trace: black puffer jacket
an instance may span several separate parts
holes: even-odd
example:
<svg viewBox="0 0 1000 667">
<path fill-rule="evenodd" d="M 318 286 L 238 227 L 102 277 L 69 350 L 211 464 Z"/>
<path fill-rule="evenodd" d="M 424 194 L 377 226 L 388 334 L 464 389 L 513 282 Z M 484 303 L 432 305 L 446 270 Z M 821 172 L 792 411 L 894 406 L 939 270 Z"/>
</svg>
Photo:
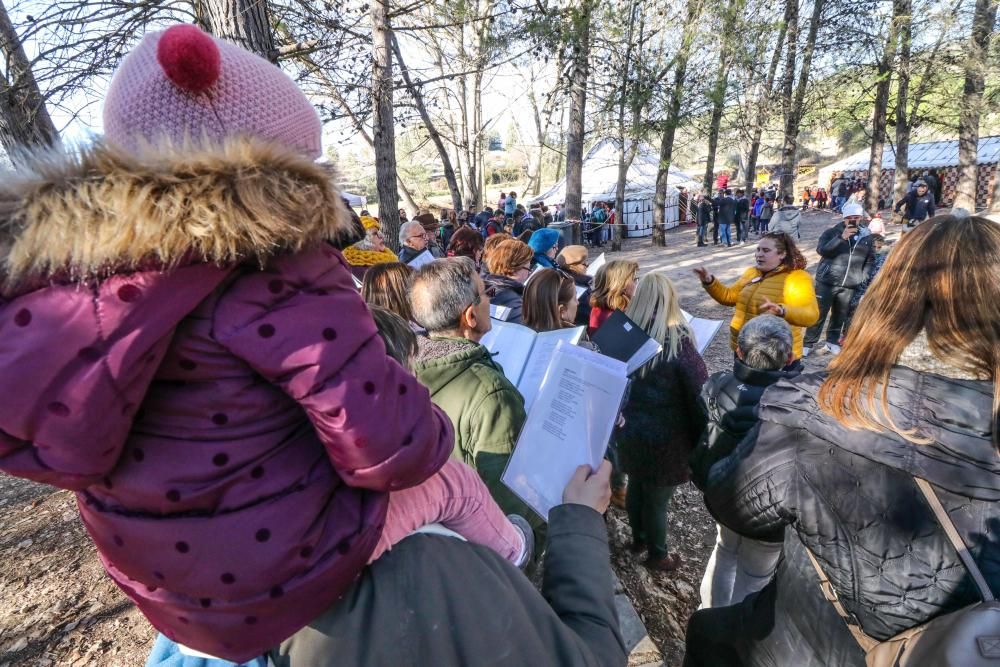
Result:
<svg viewBox="0 0 1000 667">
<path fill-rule="evenodd" d="M 714 374 L 706 383 L 699 398 L 699 405 L 707 420 L 707 425 L 702 434 L 698 446 L 692 454 L 690 460 L 693 481 L 698 488 L 704 490 L 709 471 L 713 464 L 730 455 L 739 443 L 757 422 L 757 407 L 766 388 L 782 379 L 796 377 L 800 371 L 798 366 L 793 370 L 756 370 L 736 358 L 733 372 L 722 372 Z"/>
<path fill-rule="evenodd" d="M 749 537 L 766 537 L 787 525 L 783 562 L 770 586 L 743 602 L 749 627 L 736 629 L 729 635 L 747 665 L 818 667 L 865 665 L 863 655 L 839 617 L 823 597 L 802 545 L 811 550 L 829 577 L 843 605 L 868 635 L 881 640 L 979 600 L 974 584 L 910 476 L 916 473 L 931 482 L 994 593 L 1000 595 L 1000 457 L 991 442 L 993 382 L 951 379 L 898 366 L 892 369 L 888 389 L 891 416 L 901 428 L 916 428 L 932 442 L 917 446 L 890 432 L 850 431 L 819 410 L 815 398 L 824 376 L 810 373 L 772 386 L 761 399 L 760 424 L 729 458 L 712 468 L 705 500 L 720 522 Z"/>
<path fill-rule="evenodd" d="M 842 222 L 823 232 L 817 244 L 817 252 L 822 258 L 816 272 L 816 281 L 837 286 L 851 288 L 857 287 L 867 276 L 876 254 L 871 236 L 856 235 L 849 240 L 844 240 L 842 236 L 845 226 Z"/>
</svg>

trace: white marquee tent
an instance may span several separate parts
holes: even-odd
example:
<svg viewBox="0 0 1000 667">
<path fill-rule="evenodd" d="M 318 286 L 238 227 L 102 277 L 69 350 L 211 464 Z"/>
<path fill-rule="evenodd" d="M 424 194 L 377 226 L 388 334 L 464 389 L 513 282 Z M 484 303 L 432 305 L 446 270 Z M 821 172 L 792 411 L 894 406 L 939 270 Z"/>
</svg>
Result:
<svg viewBox="0 0 1000 667">
<path fill-rule="evenodd" d="M 625 198 L 622 222 L 626 225 L 625 236 L 630 237 L 648 236 L 652 234 L 653 203 L 659 158 L 659 151 L 650 145 L 642 143 L 626 175 Z M 614 139 L 604 139 L 589 150 L 583 159 L 582 180 L 582 204 L 589 208 L 595 201 L 615 202 L 618 173 L 619 145 Z M 668 186 L 665 219 L 668 228 L 678 225 L 678 187 L 684 187 L 693 192 L 700 191 L 701 185 L 683 172 L 672 167 L 668 173 Z M 546 192 L 530 201 L 543 201 L 547 204 L 564 203 L 567 183 L 564 178 Z"/>
</svg>

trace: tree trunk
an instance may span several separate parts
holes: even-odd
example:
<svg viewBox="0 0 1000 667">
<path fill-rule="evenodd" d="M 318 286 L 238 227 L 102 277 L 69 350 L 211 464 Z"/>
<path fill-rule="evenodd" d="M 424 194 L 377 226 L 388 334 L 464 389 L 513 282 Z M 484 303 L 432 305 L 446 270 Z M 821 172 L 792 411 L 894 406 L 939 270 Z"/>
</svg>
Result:
<svg viewBox="0 0 1000 667">
<path fill-rule="evenodd" d="M 908 150 L 911 126 L 909 121 L 908 106 L 912 42 L 912 0 L 894 0 L 894 14 L 898 15 L 899 27 L 899 56 L 896 70 L 897 84 L 895 119 L 895 143 L 894 202 L 898 202 L 906 195 L 909 186 L 908 169 Z"/>
<path fill-rule="evenodd" d="M 666 246 L 666 222 L 665 213 L 669 171 L 671 164 L 675 137 L 680 118 L 684 86 L 691 49 L 697 30 L 697 24 L 702 8 L 701 1 L 691 0 L 688 4 L 685 22 L 681 37 L 681 43 L 674 65 L 674 82 L 665 119 L 663 136 L 661 142 L 654 199 L 652 241 L 653 245 Z"/>
<path fill-rule="evenodd" d="M 421 90 L 411 79 L 396 38 L 394 33 L 391 38 L 393 53 L 400 69 L 400 73 L 428 133 L 437 150 L 441 161 L 445 179 L 447 183 L 451 197 L 454 210 L 458 211 L 462 210 L 462 199 L 455 173 L 446 147 L 440 135 L 427 110 Z"/>
<path fill-rule="evenodd" d="M 626 49 L 622 60 L 625 69 L 620 75 L 622 84 L 618 92 L 619 111 L 618 116 L 618 139 L 620 143 L 618 171 L 616 184 L 615 223 L 612 229 L 611 251 L 620 251 L 625 233 L 624 220 L 624 193 L 628 170 L 637 151 L 638 139 L 632 138 L 631 146 L 627 147 L 626 126 L 626 104 L 630 93 L 635 96 L 638 92 L 629 89 L 633 49 L 633 28 L 635 24 L 635 13 L 638 0 L 632 0 L 630 4 L 628 27 L 626 34 Z M 639 122 L 639 113 L 633 113 L 633 126 Z"/>
<path fill-rule="evenodd" d="M 592 0 L 583 0 L 576 16 L 579 32 L 579 43 L 571 76 L 570 104 L 566 156 L 566 184 L 565 207 L 567 221 L 580 221 L 582 214 L 582 169 L 585 132 L 587 89 L 589 73 L 590 40 Z"/>
<path fill-rule="evenodd" d="M 0 0 L 0 56 L 7 64 L 6 72 L 0 70 L 0 143 L 11 160 L 17 162 L 18 152 L 32 146 L 52 146 L 58 141 L 58 133 L 49 115 L 20 40 L 15 31 L 2 1 Z"/>
<path fill-rule="evenodd" d="M 976 191 L 977 187 L 979 122 L 982 110 L 985 82 L 986 60 L 990 37 L 996 20 L 998 4 L 996 0 L 977 0 L 968 49 L 965 54 L 965 78 L 963 95 L 960 99 L 959 136 L 959 175 L 953 208 L 963 208 L 971 212 L 976 211 Z"/>
<path fill-rule="evenodd" d="M 203 0 L 194 4 L 199 12 L 198 21 L 207 31 L 277 64 L 278 54 L 274 42 L 268 0 Z"/>
<path fill-rule="evenodd" d="M 784 195 L 790 193 L 792 185 L 788 186 L 788 192 L 784 191 L 787 178 L 784 170 L 794 168 L 797 133 L 794 129 L 793 106 L 794 86 L 798 52 L 798 35 L 799 31 L 798 20 L 799 13 L 798 0 L 785 0 L 784 23 L 787 28 L 786 56 L 782 78 L 782 89 L 781 103 L 783 118 L 783 129 L 781 188 L 779 199 Z M 795 179 L 792 175 L 792 184 Z"/>
<path fill-rule="evenodd" d="M 780 195 L 785 196 L 789 195 L 794 196 L 794 185 L 797 172 L 797 158 L 798 136 L 804 107 L 805 95 L 811 71 L 811 64 L 825 0 L 814 0 L 813 10 L 810 20 L 809 29 L 803 51 L 803 56 L 800 73 L 785 125 L 785 133 L 782 151 L 782 169 Z M 790 42 L 797 41 L 797 28 L 795 38 L 789 37 Z"/>
<path fill-rule="evenodd" d="M 883 52 L 878 64 L 878 78 L 874 103 L 872 127 L 872 135 L 868 174 L 868 189 L 865 202 L 865 209 L 870 214 L 877 212 L 879 208 L 878 204 L 881 197 L 881 186 L 880 182 L 886 137 L 887 115 L 892 73 L 892 66 L 896 53 L 900 17 L 897 13 L 901 7 L 900 2 L 894 2 L 890 28 Z"/>
<path fill-rule="evenodd" d="M 379 217 L 386 243 L 398 252 L 398 232 L 400 224 L 398 213 L 398 193 L 396 185 L 397 172 L 394 135 L 391 30 L 388 20 L 388 0 L 373 0 L 371 4 L 373 51 L 372 83 L 373 129 L 376 181 L 379 204 Z"/>
<path fill-rule="evenodd" d="M 774 94 L 773 88 L 788 26 L 784 22 L 779 30 L 777 41 L 765 81 L 763 93 L 757 102 L 758 109 L 754 115 L 754 123 L 749 151 L 747 156 L 745 185 L 748 195 L 755 185 L 756 169 L 763 129 L 770 115 L 770 107 Z"/>
<path fill-rule="evenodd" d="M 720 127 L 727 93 L 733 43 L 731 36 L 734 31 L 737 13 L 742 4 L 737 0 L 730 0 L 723 10 L 725 12 L 722 18 L 722 40 L 719 56 L 719 63 L 715 81 L 709 96 L 713 103 L 708 139 L 708 149 L 706 161 L 706 169 L 703 181 L 703 188 L 710 192 L 713 186 L 715 161 L 719 138 Z"/>
</svg>

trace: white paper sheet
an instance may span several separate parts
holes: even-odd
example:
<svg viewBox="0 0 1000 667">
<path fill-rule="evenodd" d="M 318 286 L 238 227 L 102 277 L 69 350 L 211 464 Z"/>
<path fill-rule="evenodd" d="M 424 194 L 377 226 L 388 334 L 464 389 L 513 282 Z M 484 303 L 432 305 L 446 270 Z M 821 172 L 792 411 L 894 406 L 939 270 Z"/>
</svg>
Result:
<svg viewBox="0 0 1000 667">
<path fill-rule="evenodd" d="M 357 277 L 352 275 L 352 278 L 356 287 L 359 291 L 362 287 L 362 281 L 358 278 Z"/>
<path fill-rule="evenodd" d="M 547 369 L 558 345 L 563 341 L 571 345 L 577 345 L 582 337 L 585 328 L 581 326 L 537 334 L 529 356 L 516 384 L 525 401 L 525 410 L 529 409 L 535 399 Z"/>
<path fill-rule="evenodd" d="M 589 288 L 585 285 L 575 285 L 576 298 L 579 300 L 587 290 Z"/>
<path fill-rule="evenodd" d="M 695 337 L 696 346 L 700 354 L 703 354 L 723 324 L 723 320 L 714 320 L 695 317 L 689 313 L 682 310 L 683 315 L 692 329 Z"/>
<path fill-rule="evenodd" d="M 627 383 L 624 364 L 591 351 L 561 341 L 556 348 L 536 400 L 528 412 L 527 419 L 502 479 L 511 490 L 547 520 L 550 509 L 561 503 L 564 488 L 578 466 L 586 464 L 595 469 L 599 466 L 612 433 Z"/>
<path fill-rule="evenodd" d="M 492 304 L 490 306 L 490 317 L 497 320 L 503 321 L 507 321 L 512 311 L 512 309 L 508 307 Z"/>
<path fill-rule="evenodd" d="M 494 356 L 495 361 L 501 365 L 507 378 L 518 388 L 525 400 L 526 410 L 533 401 L 555 348 L 560 340 L 575 345 L 582 338 L 585 327 L 568 328 L 550 332 L 538 333 L 525 326 L 493 319 L 491 331 L 486 334 L 481 342 Z"/>
<path fill-rule="evenodd" d="M 527 362 L 536 335 L 534 331 L 522 325 L 496 320 L 491 320 L 492 329 L 479 342 L 494 354 L 494 360 L 501 365 L 507 378 L 516 386 L 522 370 Z"/>
<path fill-rule="evenodd" d="M 628 361 L 627 366 L 627 373 L 630 375 L 662 350 L 662 345 L 652 338 L 649 338 L 632 356 Z"/>
<path fill-rule="evenodd" d="M 413 269 L 418 270 L 423 266 L 432 262 L 436 259 L 434 257 L 429 250 L 424 250 L 410 261 L 406 264 Z"/>
<path fill-rule="evenodd" d="M 606 256 L 604 252 L 595 260 L 589 265 L 586 271 L 587 275 L 592 277 L 596 276 L 597 271 L 606 263 Z"/>
</svg>

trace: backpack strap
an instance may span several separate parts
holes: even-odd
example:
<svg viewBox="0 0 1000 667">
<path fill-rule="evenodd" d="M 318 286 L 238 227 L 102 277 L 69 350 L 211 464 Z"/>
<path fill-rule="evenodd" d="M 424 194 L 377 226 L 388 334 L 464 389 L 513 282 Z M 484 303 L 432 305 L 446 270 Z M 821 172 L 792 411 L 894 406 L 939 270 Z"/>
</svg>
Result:
<svg viewBox="0 0 1000 667">
<path fill-rule="evenodd" d="M 933 512 L 938 522 L 944 530 L 949 540 L 956 551 L 969 574 L 975 583 L 984 601 L 989 602 L 995 599 L 986 581 L 971 555 L 967 546 L 962 539 L 933 488 L 927 481 L 921 478 L 914 477 L 917 486 L 924 496 Z"/>
</svg>

